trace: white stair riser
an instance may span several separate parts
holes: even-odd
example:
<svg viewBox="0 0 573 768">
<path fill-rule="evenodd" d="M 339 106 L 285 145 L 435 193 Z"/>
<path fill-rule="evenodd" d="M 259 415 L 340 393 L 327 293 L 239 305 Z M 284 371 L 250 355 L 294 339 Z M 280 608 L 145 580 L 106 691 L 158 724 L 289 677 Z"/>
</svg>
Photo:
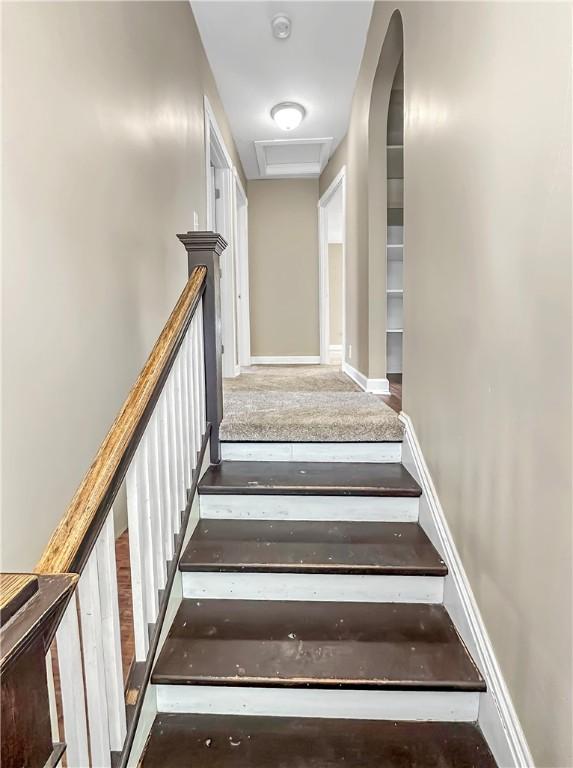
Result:
<svg viewBox="0 0 573 768">
<path fill-rule="evenodd" d="M 475 722 L 478 716 L 479 696 L 478 692 L 353 690 L 273 687 L 265 688 L 251 687 L 175 685 L 156 685 L 158 713 L 177 713 L 282 716 L 289 717 L 314 717 L 356 719 L 468 722 Z"/>
<path fill-rule="evenodd" d="M 307 443 L 221 442 L 222 460 L 249 461 L 296 461 L 319 462 L 371 462 L 376 463 L 401 462 L 402 454 L 402 442 L 354 443 Z"/>
<path fill-rule="evenodd" d="M 323 574 L 278 573 L 198 572 L 182 572 L 183 598 L 210 599 L 274 600 L 354 602 L 443 603 L 444 578 L 429 576 Z"/>
<path fill-rule="evenodd" d="M 408 497 L 313 496 L 291 495 L 247 495 L 202 494 L 200 498 L 200 517 L 206 519 L 233 519 L 315 521 L 343 521 L 354 522 L 363 521 L 386 522 L 418 522 L 419 498 Z"/>
</svg>

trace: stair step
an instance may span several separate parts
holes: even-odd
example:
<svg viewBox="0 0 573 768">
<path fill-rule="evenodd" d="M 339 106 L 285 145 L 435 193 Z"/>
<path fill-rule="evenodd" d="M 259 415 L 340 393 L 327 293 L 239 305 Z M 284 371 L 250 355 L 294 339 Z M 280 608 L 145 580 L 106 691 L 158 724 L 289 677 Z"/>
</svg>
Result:
<svg viewBox="0 0 573 768">
<path fill-rule="evenodd" d="M 337 768 L 494 768 L 496 764 L 479 728 L 470 723 L 406 722 L 335 719 L 167 714 L 159 714 L 153 724 L 142 762 L 143 768 L 186 768 L 195 764 L 204 768 Z"/>
<path fill-rule="evenodd" d="M 153 683 L 161 685 L 207 685 L 342 688 L 372 688 L 380 690 L 483 691 L 486 685 L 442 605 L 431 604 L 230 600 L 198 600 L 183 599 L 153 672 Z"/>
<path fill-rule="evenodd" d="M 203 495 L 234 495 L 238 494 L 255 495 L 341 496 L 379 497 L 420 497 L 421 488 L 401 463 L 310 462 L 285 462 L 223 461 L 218 465 L 211 466 L 205 473 L 199 484 L 199 493 Z"/>
<path fill-rule="evenodd" d="M 200 520 L 181 558 L 179 567 L 183 571 L 333 574 L 354 574 L 420 576 L 446 576 L 447 567 L 423 531 L 417 523 L 332 522 L 236 520 Z"/>
</svg>

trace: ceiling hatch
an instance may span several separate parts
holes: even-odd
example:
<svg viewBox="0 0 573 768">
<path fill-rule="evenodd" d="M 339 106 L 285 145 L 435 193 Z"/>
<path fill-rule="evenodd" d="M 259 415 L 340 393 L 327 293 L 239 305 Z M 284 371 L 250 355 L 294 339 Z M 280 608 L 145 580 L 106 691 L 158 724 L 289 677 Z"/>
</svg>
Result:
<svg viewBox="0 0 573 768">
<path fill-rule="evenodd" d="M 316 139 L 292 139 L 260 140 L 254 142 L 260 175 L 264 178 L 297 177 L 316 177 L 320 175 L 328 160 L 333 138 L 318 138 Z"/>
</svg>

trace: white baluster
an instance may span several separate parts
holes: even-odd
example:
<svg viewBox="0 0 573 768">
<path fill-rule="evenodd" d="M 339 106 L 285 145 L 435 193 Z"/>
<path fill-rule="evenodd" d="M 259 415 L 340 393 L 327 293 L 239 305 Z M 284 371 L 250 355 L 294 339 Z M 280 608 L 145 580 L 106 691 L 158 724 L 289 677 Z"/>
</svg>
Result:
<svg viewBox="0 0 573 768">
<path fill-rule="evenodd" d="M 166 568 L 166 561 L 164 551 L 164 543 L 162 527 L 161 492 L 160 486 L 161 480 L 159 468 L 159 441 L 157 411 L 156 407 L 146 430 L 149 484 L 150 490 L 150 503 L 149 508 L 151 535 L 151 551 L 154 563 L 156 578 L 156 589 L 161 589 L 165 587 L 167 575 Z"/>
<path fill-rule="evenodd" d="M 202 411 L 200 399 L 201 398 L 200 373 L 201 340 L 199 334 L 199 319 L 196 314 L 194 318 L 191 355 L 193 363 L 193 386 L 194 408 L 194 430 L 196 437 L 196 451 L 200 451 L 204 428 L 202 421 Z"/>
<path fill-rule="evenodd" d="M 104 666 L 108 708 L 109 739 L 111 750 L 118 751 L 122 749 L 126 734 L 126 717 L 123 680 L 119 609 L 115 549 L 115 538 L 113 510 L 109 511 L 108 517 L 96 544 L 97 566 L 99 580 Z"/>
<path fill-rule="evenodd" d="M 172 485 L 172 502 L 171 509 L 173 524 L 173 530 L 174 534 L 178 534 L 181 526 L 181 513 L 179 490 L 178 446 L 175 398 L 175 382 L 172 369 L 167 382 L 167 407 L 169 431 L 169 457 Z"/>
<path fill-rule="evenodd" d="M 197 461 L 197 454 L 199 443 L 198 429 L 199 417 L 197 406 L 197 385 L 195 347 L 194 343 L 196 324 L 196 316 L 192 320 L 186 340 L 186 354 L 190 373 L 189 382 L 189 391 L 191 406 L 190 420 L 189 427 L 192 437 L 193 469 L 195 469 Z"/>
<path fill-rule="evenodd" d="M 147 432 L 143 436 L 140 446 L 139 453 L 138 479 L 143 519 L 143 546 L 142 555 L 145 568 L 144 572 L 146 607 L 147 623 L 154 623 L 158 614 L 158 590 L 156 561 L 154 557 L 154 544 L 151 505 L 150 467 L 149 456 L 149 436 Z"/>
<path fill-rule="evenodd" d="M 186 341 L 189 333 L 189 329 L 184 337 L 177 356 L 180 360 L 180 368 L 182 403 L 182 415 L 183 437 L 185 490 L 189 489 L 191 485 L 191 468 L 193 451 L 193 447 L 191 441 L 191 434 L 189 429 L 191 408 L 190 402 L 188 361 L 186 353 Z"/>
<path fill-rule="evenodd" d="M 52 742 L 56 743 L 60 741 L 58 717 L 54 679 L 52 652 L 51 647 L 46 654 L 46 670 L 48 690 L 49 707 L 51 730 Z"/>
<path fill-rule="evenodd" d="M 84 768 L 90 765 L 82 661 L 76 598 L 74 593 L 64 613 L 56 634 L 56 638 L 64 728 L 64 735 L 66 743 L 66 757 L 68 768 Z"/>
<path fill-rule="evenodd" d="M 146 564 L 144 558 L 144 531 L 143 508 L 141 499 L 139 478 L 140 466 L 138 458 L 139 449 L 127 472 L 126 482 L 127 494 L 128 524 L 132 598 L 135 650 L 135 661 L 145 661 L 149 644 L 149 639 L 147 625 L 145 586 L 145 576 Z"/>
<path fill-rule="evenodd" d="M 100 604 L 97 555 L 94 549 L 89 557 L 78 584 L 85 680 L 90 742 L 91 765 L 101 768 L 111 768 L 111 762 L 106 689 L 105 663 L 103 652 L 102 619 Z"/>
<path fill-rule="evenodd" d="M 201 441 L 206 429 L 206 394 L 205 371 L 204 339 L 203 322 L 203 299 L 201 299 L 198 306 L 196 315 L 198 323 L 199 357 L 198 365 L 199 379 L 199 397 L 200 411 Z"/>
<path fill-rule="evenodd" d="M 176 438 L 177 458 L 178 494 L 179 511 L 184 510 L 186 505 L 185 482 L 183 464 L 183 436 L 182 413 L 182 399 L 180 373 L 180 359 L 178 356 L 174 363 L 172 371 L 174 382 L 175 429 Z"/>
<path fill-rule="evenodd" d="M 172 489 L 173 487 L 172 470 L 170 459 L 169 422 L 167 407 L 167 388 L 164 387 L 158 405 L 159 437 L 159 447 L 161 482 L 164 539 L 166 560 L 171 560 L 174 552 L 173 521 L 172 507 L 173 503 Z"/>
</svg>

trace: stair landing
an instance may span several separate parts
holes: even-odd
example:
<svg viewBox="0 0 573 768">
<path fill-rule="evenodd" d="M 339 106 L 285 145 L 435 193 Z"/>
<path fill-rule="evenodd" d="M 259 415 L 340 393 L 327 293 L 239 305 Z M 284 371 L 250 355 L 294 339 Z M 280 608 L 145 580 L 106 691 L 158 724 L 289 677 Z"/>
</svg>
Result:
<svg viewBox="0 0 573 768">
<path fill-rule="evenodd" d="M 285 442 L 377 442 L 402 440 L 403 428 L 396 412 L 378 396 L 364 392 L 336 366 L 312 365 L 263 365 L 243 369 L 241 376 L 224 381 L 224 418 L 220 428 L 222 441 Z"/>
</svg>

